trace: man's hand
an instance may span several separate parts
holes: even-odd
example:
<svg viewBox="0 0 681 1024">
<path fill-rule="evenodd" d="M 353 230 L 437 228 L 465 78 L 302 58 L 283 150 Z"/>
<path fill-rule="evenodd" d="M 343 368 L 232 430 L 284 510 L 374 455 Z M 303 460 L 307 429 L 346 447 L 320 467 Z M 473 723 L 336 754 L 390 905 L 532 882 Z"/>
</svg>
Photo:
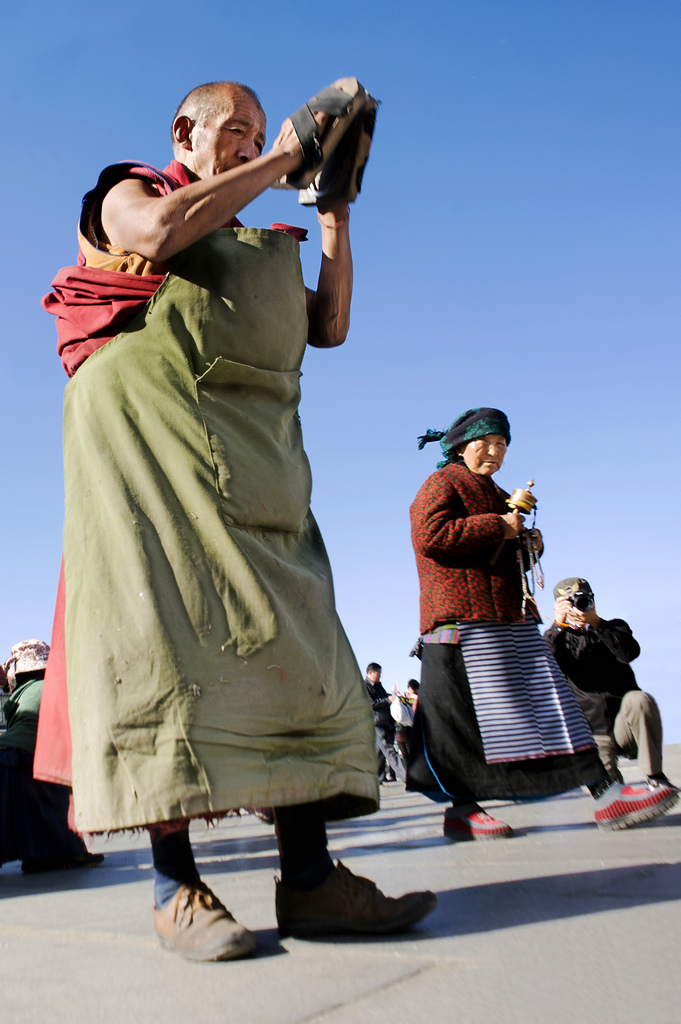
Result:
<svg viewBox="0 0 681 1024">
<path fill-rule="evenodd" d="M 516 509 L 506 514 L 500 516 L 504 533 L 504 539 L 514 539 L 522 530 L 525 519 Z"/>
<path fill-rule="evenodd" d="M 300 157 L 299 165 L 291 174 L 300 169 L 302 162 L 302 148 L 290 118 L 287 118 L 282 125 L 279 133 L 272 146 L 271 151 L 282 152 L 287 155 Z M 321 111 L 316 111 L 313 116 L 317 124 L 317 135 L 320 140 L 330 119 L 330 115 Z"/>
<path fill-rule="evenodd" d="M 554 619 L 559 624 L 567 623 L 577 628 L 583 628 L 586 624 L 596 628 L 602 619 L 594 608 L 588 611 L 581 611 L 575 608 L 566 596 L 562 596 L 557 599 L 554 608 Z"/>
<path fill-rule="evenodd" d="M 302 165 L 303 160 L 302 151 L 298 137 L 289 117 L 283 123 L 279 133 L 272 145 L 271 152 L 292 157 L 299 157 L 299 164 L 288 173 L 295 173 Z"/>
<path fill-rule="evenodd" d="M 575 608 L 571 608 L 571 610 L 568 614 L 568 620 L 569 624 L 578 627 L 583 627 L 587 625 L 594 627 L 598 626 L 601 620 L 600 616 L 596 612 L 595 608 L 588 611 L 581 611 Z"/>
<path fill-rule="evenodd" d="M 568 597 L 562 596 L 556 600 L 554 608 L 554 621 L 559 624 L 564 624 L 567 620 L 569 611 L 574 610 Z"/>
</svg>

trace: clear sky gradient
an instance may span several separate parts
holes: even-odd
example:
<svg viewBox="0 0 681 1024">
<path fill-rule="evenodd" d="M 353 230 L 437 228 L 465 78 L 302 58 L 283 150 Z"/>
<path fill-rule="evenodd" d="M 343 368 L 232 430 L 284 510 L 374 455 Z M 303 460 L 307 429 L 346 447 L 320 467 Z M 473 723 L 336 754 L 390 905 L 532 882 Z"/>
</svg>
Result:
<svg viewBox="0 0 681 1024">
<path fill-rule="evenodd" d="M 270 142 L 286 116 L 319 88 L 344 75 L 355 75 L 382 103 L 363 191 L 351 212 L 356 282 L 351 333 L 343 348 L 306 354 L 301 415 L 314 477 L 313 503 L 334 567 L 339 611 L 362 668 L 372 659 L 384 665 L 384 680 L 401 688 L 420 668 L 407 654 L 418 634 L 418 589 L 409 536 L 408 504 L 438 459 L 437 445 L 418 453 L 415 439 L 429 427 L 442 428 L 471 405 L 497 405 L 509 415 L 514 439 L 497 481 L 509 490 L 535 477 L 547 583 L 538 605 L 550 620 L 553 583 L 570 574 L 589 578 L 602 616 L 627 618 L 644 649 L 635 671 L 661 703 L 668 741 L 681 742 L 679 553 L 679 224 L 681 6 L 674 0 L 462 0 L 292 6 L 279 0 L 105 5 L 66 0 L 59 4 L 27 1 L 4 14 L 2 77 L 7 149 L 3 163 L 2 593 L 0 597 L 0 658 L 18 640 L 35 636 L 48 640 L 62 543 L 61 406 L 65 376 L 56 355 L 54 322 L 38 305 L 59 266 L 75 262 L 79 201 L 108 163 L 135 158 L 163 167 L 169 160 L 171 115 L 185 92 L 201 82 L 231 77 L 255 87 L 268 114 Z M 245 210 L 244 223 L 291 222 L 312 229 L 302 252 L 307 283 L 315 286 L 320 241 L 314 211 L 298 207 L 295 194 L 270 191 Z"/>
</svg>

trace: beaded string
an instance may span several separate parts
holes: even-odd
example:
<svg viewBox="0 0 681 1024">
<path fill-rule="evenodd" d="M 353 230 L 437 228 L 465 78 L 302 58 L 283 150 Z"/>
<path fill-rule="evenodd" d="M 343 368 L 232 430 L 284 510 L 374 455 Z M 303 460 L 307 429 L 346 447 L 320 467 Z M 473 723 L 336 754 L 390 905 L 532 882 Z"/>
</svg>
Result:
<svg viewBox="0 0 681 1024">
<path fill-rule="evenodd" d="M 535 532 L 536 510 L 534 508 L 531 528 L 522 535 L 522 540 L 528 555 L 529 569 L 525 570 L 522 550 L 518 549 L 517 556 L 521 579 L 521 584 L 523 596 L 521 615 L 525 615 L 526 607 L 528 600 L 534 600 L 537 586 L 543 590 L 545 579 L 538 552 Z M 531 578 L 531 588 L 528 584 L 526 572 L 529 571 Z"/>
</svg>

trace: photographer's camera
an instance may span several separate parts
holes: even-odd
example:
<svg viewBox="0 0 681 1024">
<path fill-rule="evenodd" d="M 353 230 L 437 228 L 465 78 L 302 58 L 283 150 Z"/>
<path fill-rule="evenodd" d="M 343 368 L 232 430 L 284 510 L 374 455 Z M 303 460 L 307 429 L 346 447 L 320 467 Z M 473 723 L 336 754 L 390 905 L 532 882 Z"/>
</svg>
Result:
<svg viewBox="0 0 681 1024">
<path fill-rule="evenodd" d="M 573 606 L 578 610 L 582 612 L 586 612 L 592 610 L 594 607 L 594 597 L 591 592 L 577 591 L 575 594 L 568 595 L 568 599 Z"/>
</svg>

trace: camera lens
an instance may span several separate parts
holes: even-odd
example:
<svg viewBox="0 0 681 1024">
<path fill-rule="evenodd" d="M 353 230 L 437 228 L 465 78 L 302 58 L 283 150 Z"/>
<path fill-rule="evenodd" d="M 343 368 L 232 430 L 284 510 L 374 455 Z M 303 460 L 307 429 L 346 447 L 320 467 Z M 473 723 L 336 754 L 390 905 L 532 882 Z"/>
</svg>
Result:
<svg viewBox="0 0 681 1024">
<path fill-rule="evenodd" d="M 578 610 L 583 612 L 591 610 L 594 605 L 593 596 L 590 594 L 578 593 L 573 596 L 572 602 L 574 607 Z"/>
</svg>

